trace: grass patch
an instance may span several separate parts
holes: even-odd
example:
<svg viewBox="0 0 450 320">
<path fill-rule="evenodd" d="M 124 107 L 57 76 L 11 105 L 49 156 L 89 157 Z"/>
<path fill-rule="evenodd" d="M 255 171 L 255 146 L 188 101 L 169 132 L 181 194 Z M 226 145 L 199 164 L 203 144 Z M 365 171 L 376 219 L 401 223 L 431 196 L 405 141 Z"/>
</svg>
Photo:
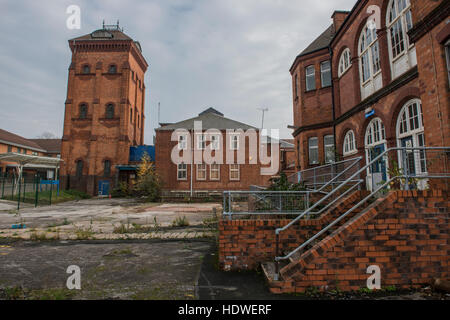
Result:
<svg viewBox="0 0 450 320">
<path fill-rule="evenodd" d="M 182 217 L 177 217 L 173 220 L 172 225 L 174 227 L 184 227 L 189 226 L 189 222 L 185 215 Z"/>
<path fill-rule="evenodd" d="M 5 300 L 70 300 L 75 296 L 75 292 L 67 289 L 62 288 L 40 289 L 37 290 L 25 289 L 21 287 L 7 287 L 5 288 L 0 288 L 0 299 Z"/>
<path fill-rule="evenodd" d="M 48 190 L 46 191 L 38 192 L 38 205 L 50 205 L 50 194 L 51 196 L 51 203 L 53 204 L 76 200 L 87 199 L 91 198 L 91 196 L 83 192 L 76 190 L 60 190 L 59 196 L 56 189 L 52 191 Z M 26 192 L 25 194 L 21 193 L 20 196 L 20 202 L 26 203 L 35 204 L 36 198 L 36 192 Z M 4 197 L 5 200 L 18 201 L 19 196 L 18 194 L 13 196 L 11 195 Z"/>
</svg>

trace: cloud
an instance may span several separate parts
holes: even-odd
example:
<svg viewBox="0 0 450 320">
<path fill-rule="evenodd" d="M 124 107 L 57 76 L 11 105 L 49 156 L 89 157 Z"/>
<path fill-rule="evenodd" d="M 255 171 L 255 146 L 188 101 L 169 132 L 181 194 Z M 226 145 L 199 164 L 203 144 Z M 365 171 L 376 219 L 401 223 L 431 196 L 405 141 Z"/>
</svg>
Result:
<svg viewBox="0 0 450 320">
<path fill-rule="evenodd" d="M 39 0 L 34 2 L 19 0 L 15 1 L 0 1 L 0 7 L 5 13 L 0 21 L 2 32 L 0 36 L 0 92 L 4 114 L 0 119 L 0 127 L 27 137 L 35 137 L 46 130 L 62 136 L 64 109 L 70 52 L 67 40 L 76 36 L 89 33 L 101 27 L 103 19 L 108 23 L 114 23 L 119 19 L 127 34 L 141 43 L 144 55 L 150 66 L 145 79 L 147 88 L 146 101 L 146 129 L 145 142 L 151 145 L 153 132 L 157 124 L 157 104 L 161 101 L 161 122 L 175 122 L 194 116 L 208 107 L 214 107 L 233 119 L 259 127 L 262 113 L 256 108 L 269 107 L 264 127 L 281 129 L 281 137 L 291 138 L 291 131 L 287 128 L 293 121 L 290 67 L 296 55 L 330 25 L 332 12 L 337 9 L 351 9 L 356 0 L 178 0 L 156 1 L 152 0 L 64 1 Z M 81 7 L 82 30 L 67 30 L 64 24 L 68 16 L 65 11 L 70 4 L 77 4 Z"/>
</svg>

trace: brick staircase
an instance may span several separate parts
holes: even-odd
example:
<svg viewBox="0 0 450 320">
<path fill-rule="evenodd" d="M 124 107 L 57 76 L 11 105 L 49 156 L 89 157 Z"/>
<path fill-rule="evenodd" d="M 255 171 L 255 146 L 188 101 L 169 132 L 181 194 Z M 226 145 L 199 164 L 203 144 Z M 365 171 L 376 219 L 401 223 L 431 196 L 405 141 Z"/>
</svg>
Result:
<svg viewBox="0 0 450 320">
<path fill-rule="evenodd" d="M 304 248 L 303 250 L 292 255 L 288 260 L 280 262 L 279 280 L 275 280 L 275 262 L 270 262 L 262 263 L 261 266 L 272 293 L 285 293 L 302 292 L 310 286 L 311 281 L 303 281 L 305 274 L 305 267 L 313 263 L 324 255 L 333 246 L 343 241 L 359 226 L 367 221 L 372 217 L 382 208 L 392 195 L 387 195 L 379 199 L 372 199 L 360 207 L 356 209 L 343 219 L 334 225 L 312 243 Z M 323 228 L 356 205 L 360 200 L 369 194 L 368 192 L 357 191 L 352 194 L 328 210 L 321 218 Z M 320 278 L 318 273 L 317 278 Z"/>
</svg>

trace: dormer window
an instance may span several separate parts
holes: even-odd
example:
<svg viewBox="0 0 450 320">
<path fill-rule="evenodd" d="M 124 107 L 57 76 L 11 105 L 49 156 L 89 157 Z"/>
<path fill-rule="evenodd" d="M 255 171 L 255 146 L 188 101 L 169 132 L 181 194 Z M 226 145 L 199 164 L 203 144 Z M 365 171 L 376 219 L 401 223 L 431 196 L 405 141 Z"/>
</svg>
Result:
<svg viewBox="0 0 450 320">
<path fill-rule="evenodd" d="M 88 65 L 84 65 L 82 68 L 82 73 L 85 74 L 90 74 L 90 66 Z"/>
<path fill-rule="evenodd" d="M 117 73 L 117 66 L 113 64 L 114 65 L 110 65 L 109 68 L 108 73 L 113 74 Z"/>
<path fill-rule="evenodd" d="M 339 66 L 338 75 L 340 78 L 351 66 L 351 57 L 350 50 L 347 48 L 346 48 L 341 55 L 339 62 Z"/>
</svg>

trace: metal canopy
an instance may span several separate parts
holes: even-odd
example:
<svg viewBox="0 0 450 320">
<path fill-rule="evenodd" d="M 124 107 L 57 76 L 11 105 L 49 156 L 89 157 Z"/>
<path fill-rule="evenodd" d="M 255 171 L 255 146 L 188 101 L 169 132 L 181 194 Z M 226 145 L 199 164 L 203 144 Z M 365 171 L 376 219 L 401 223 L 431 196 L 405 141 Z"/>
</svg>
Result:
<svg viewBox="0 0 450 320">
<path fill-rule="evenodd" d="M 0 160 L 6 161 L 15 162 L 20 166 L 33 165 L 39 165 L 48 166 L 53 168 L 57 168 L 62 160 L 60 158 L 56 158 L 39 156 L 20 154 L 21 153 L 8 152 L 10 153 L 6 153 L 0 154 Z"/>
</svg>

